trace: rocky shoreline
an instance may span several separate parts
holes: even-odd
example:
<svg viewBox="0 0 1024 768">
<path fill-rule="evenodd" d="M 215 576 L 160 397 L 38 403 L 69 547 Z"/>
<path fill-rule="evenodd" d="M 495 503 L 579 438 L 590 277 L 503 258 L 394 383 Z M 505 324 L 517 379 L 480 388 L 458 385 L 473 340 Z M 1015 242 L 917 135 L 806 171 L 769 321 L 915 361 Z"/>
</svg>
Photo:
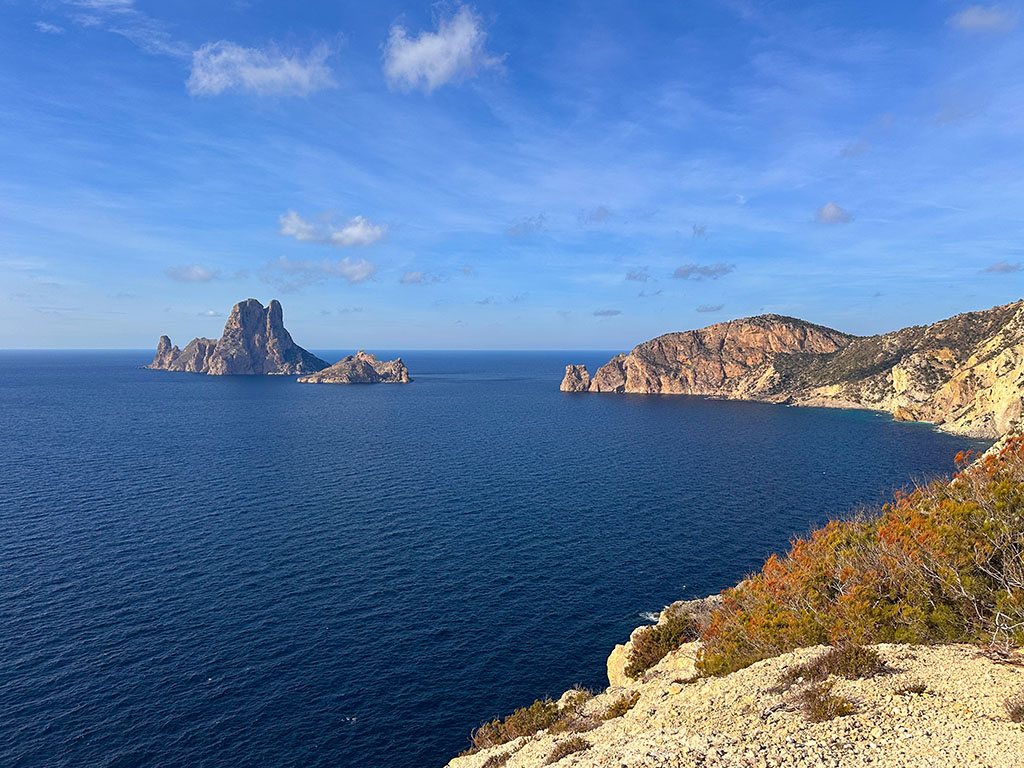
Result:
<svg viewBox="0 0 1024 768">
<path fill-rule="evenodd" d="M 925 326 L 916 326 L 877 336 L 857 337 L 790 317 L 767 315 L 740 319 L 680 333 L 665 334 L 635 347 L 629 354 L 619 354 L 592 375 L 583 365 L 568 364 L 560 389 L 568 392 L 699 395 L 714 398 L 752 400 L 815 407 L 861 408 L 891 413 L 897 420 L 928 422 L 945 431 L 970 437 L 997 438 L 1006 432 L 1008 425 L 1024 413 L 1024 300 L 986 310 L 963 314 Z"/>
</svg>

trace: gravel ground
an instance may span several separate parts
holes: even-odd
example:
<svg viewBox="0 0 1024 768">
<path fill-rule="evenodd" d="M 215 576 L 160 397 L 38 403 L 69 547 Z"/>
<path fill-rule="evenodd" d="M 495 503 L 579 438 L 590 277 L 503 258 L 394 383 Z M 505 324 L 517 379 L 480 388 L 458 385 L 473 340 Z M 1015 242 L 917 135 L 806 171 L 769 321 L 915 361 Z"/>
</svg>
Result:
<svg viewBox="0 0 1024 768">
<path fill-rule="evenodd" d="M 1024 724 L 1011 722 L 1003 703 L 1009 696 L 1024 695 L 1024 667 L 991 659 L 972 646 L 875 646 L 892 670 L 866 680 L 832 679 L 833 693 L 854 703 L 854 713 L 820 723 L 811 723 L 794 700 L 806 686 L 798 683 L 785 692 L 777 689 L 785 669 L 825 652 L 825 648 L 804 649 L 762 662 L 725 677 L 690 681 L 695 643 L 671 654 L 642 681 L 626 688 L 610 688 L 586 704 L 587 714 L 599 714 L 624 693 L 640 691 L 639 701 L 630 712 L 579 734 L 542 734 L 451 761 L 449 768 L 495 768 L 507 752 L 506 768 L 531 768 L 544 765 L 558 744 L 572 738 L 584 738 L 590 747 L 556 761 L 558 768 L 631 768 L 635 766 L 696 767 L 725 766 L 764 768 L 774 766 L 908 768 L 947 766 L 951 768 L 1024 768 Z M 900 692 L 913 681 L 927 686 L 924 693 Z"/>
</svg>

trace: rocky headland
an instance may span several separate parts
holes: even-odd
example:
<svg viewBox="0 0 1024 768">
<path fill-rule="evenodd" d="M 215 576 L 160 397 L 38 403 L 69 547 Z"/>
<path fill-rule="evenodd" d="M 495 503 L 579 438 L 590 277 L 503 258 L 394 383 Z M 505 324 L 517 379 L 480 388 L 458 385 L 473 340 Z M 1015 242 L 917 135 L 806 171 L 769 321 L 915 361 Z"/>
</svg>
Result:
<svg viewBox="0 0 1024 768">
<path fill-rule="evenodd" d="M 793 318 L 770 314 L 725 322 L 701 329 L 662 335 L 619 355 L 590 375 L 583 365 L 568 365 L 560 389 L 569 392 L 680 394 L 814 406 L 860 408 L 890 412 L 897 420 L 930 422 L 951 433 L 977 437 L 1000 437 L 1024 409 L 1024 300 L 986 310 L 966 313 L 925 326 L 914 326 L 878 336 L 859 337 Z"/>
<path fill-rule="evenodd" d="M 278 300 L 271 300 L 266 308 L 257 300 L 251 298 L 234 305 L 219 340 L 195 338 L 182 350 L 172 344 L 167 336 L 161 336 L 154 359 L 146 368 L 154 370 L 180 371 L 212 375 L 309 374 L 326 368 L 329 364 L 296 344 L 284 326 L 282 308 Z"/>
<path fill-rule="evenodd" d="M 363 383 L 406 383 L 410 381 L 407 368 L 400 357 L 390 361 L 378 361 L 375 356 L 360 350 L 354 355 L 347 356 L 333 365 L 315 373 L 297 378 L 300 383 L 350 384 Z"/>
</svg>

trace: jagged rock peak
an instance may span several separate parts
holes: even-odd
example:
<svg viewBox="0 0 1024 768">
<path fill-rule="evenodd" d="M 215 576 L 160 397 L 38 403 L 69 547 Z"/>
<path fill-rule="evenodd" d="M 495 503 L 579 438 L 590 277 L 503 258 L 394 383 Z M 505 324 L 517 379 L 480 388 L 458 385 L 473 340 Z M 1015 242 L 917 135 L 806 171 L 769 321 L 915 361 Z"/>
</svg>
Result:
<svg viewBox="0 0 1024 768">
<path fill-rule="evenodd" d="M 877 336 L 858 337 L 786 316 L 764 315 L 719 323 L 702 329 L 662 335 L 613 358 L 586 381 L 586 370 L 570 366 L 560 388 L 567 391 L 685 394 L 819 406 L 863 408 L 891 412 L 897 419 L 933 422 L 948 432 L 980 437 L 999 437 L 1024 411 L 1024 300 L 990 309 L 963 314 L 925 326 L 915 326 Z"/>
<path fill-rule="evenodd" d="M 299 383 L 351 384 L 368 383 L 407 383 L 411 381 L 406 367 L 401 358 L 390 361 L 378 361 L 374 355 L 360 350 L 354 355 L 347 356 L 333 365 L 319 372 L 298 378 Z"/>
<path fill-rule="evenodd" d="M 220 340 L 196 338 L 182 351 L 172 345 L 167 335 L 160 338 L 154 360 L 147 368 L 158 370 L 184 371 L 217 375 L 308 374 L 326 368 L 329 364 L 295 344 L 283 323 L 283 311 L 279 302 L 272 299 L 266 308 L 256 299 L 250 298 L 233 306 Z"/>
</svg>

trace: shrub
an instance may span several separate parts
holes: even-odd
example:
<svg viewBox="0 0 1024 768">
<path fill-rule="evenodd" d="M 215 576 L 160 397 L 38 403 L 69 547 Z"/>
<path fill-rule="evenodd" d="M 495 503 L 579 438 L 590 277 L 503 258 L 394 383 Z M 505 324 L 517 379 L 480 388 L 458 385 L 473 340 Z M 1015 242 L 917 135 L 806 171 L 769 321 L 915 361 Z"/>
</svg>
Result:
<svg viewBox="0 0 1024 768">
<path fill-rule="evenodd" d="M 500 745 L 521 737 L 532 735 L 551 726 L 558 719 L 559 711 L 557 704 L 549 698 L 536 701 L 528 707 L 518 709 L 502 720 L 496 719 L 482 725 L 471 735 L 474 751 Z"/>
<path fill-rule="evenodd" d="M 630 694 L 623 694 L 609 706 L 602 716 L 601 720 L 610 720 L 621 716 L 632 709 L 636 704 L 640 697 L 639 690 Z"/>
<path fill-rule="evenodd" d="M 800 708 L 809 721 L 817 723 L 848 715 L 856 711 L 854 704 L 850 701 L 833 693 L 829 683 L 815 683 L 801 691 L 796 700 Z"/>
<path fill-rule="evenodd" d="M 958 456 L 960 471 L 951 483 L 937 481 L 907 494 L 899 494 L 876 514 L 842 522 L 833 521 L 807 538 L 796 540 L 785 557 L 771 556 L 760 571 L 723 595 L 723 606 L 713 612 L 703 634 L 697 669 L 704 675 L 726 674 L 760 660 L 804 646 L 827 644 L 986 642 L 1004 648 L 1024 641 L 1024 438 L 1009 438 L 998 454 L 989 455 L 967 468 L 963 456 Z"/>
<path fill-rule="evenodd" d="M 921 695 L 929 692 L 927 685 L 922 680 L 912 679 L 897 688 L 895 692 L 898 695 Z"/>
<path fill-rule="evenodd" d="M 502 768 L 508 761 L 512 754 L 511 752 L 501 752 L 487 758 L 482 765 L 481 768 Z"/>
<path fill-rule="evenodd" d="M 868 678 L 883 672 L 888 668 L 876 650 L 858 645 L 844 645 L 838 647 L 834 647 L 807 663 L 789 668 L 782 676 L 782 685 L 787 686 L 801 679 L 808 681 L 821 681 L 832 675 L 851 679 Z"/>
<path fill-rule="evenodd" d="M 1018 723 L 1024 723 L 1024 692 L 1009 697 L 1004 700 L 1004 707 L 1011 721 Z"/>
<path fill-rule="evenodd" d="M 685 612 L 677 611 L 669 614 L 663 621 L 640 632 L 632 642 L 627 664 L 624 671 L 628 677 L 637 678 L 660 661 L 670 652 L 676 649 L 684 642 L 696 639 L 698 634 L 697 624 L 694 618 Z"/>
<path fill-rule="evenodd" d="M 589 749 L 591 745 L 586 739 L 577 736 L 559 742 L 547 759 L 546 764 L 552 764 L 557 762 L 567 756 L 576 753 Z"/>
</svg>

